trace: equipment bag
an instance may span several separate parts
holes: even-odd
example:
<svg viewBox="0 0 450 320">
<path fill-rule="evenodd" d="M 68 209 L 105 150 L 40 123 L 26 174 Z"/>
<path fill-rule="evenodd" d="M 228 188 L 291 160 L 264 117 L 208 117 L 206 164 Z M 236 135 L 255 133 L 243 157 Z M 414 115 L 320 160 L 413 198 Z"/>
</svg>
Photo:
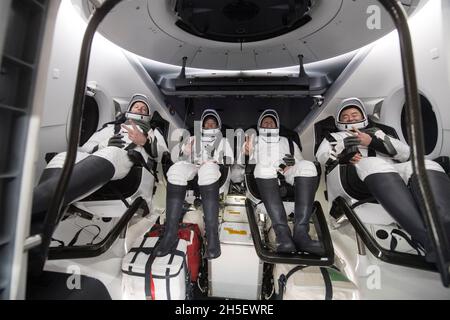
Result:
<svg viewBox="0 0 450 320">
<path fill-rule="evenodd" d="M 154 257 L 153 251 L 159 242 L 159 237 L 145 237 L 137 241 L 133 247 L 125 257 L 122 264 L 122 285 L 123 299 L 130 300 L 186 300 L 187 286 L 189 282 L 189 275 L 186 262 L 186 255 L 188 242 L 182 239 L 179 240 L 176 249 L 169 254 L 163 257 Z"/>
<path fill-rule="evenodd" d="M 191 282 L 196 282 L 198 278 L 201 261 L 201 249 L 202 239 L 200 230 L 197 224 L 187 223 L 180 223 L 178 231 L 178 238 L 184 240 L 188 242 L 187 251 L 187 264 L 188 270 L 190 274 L 190 278 Z M 165 226 L 159 224 L 155 224 L 147 235 L 147 236 L 152 237 L 159 237 L 163 234 Z"/>
</svg>

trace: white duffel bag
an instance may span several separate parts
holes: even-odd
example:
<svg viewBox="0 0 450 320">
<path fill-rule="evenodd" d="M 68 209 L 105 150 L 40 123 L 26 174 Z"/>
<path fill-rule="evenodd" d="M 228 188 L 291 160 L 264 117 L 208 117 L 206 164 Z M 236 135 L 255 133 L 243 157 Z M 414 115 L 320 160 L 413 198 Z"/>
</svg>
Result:
<svg viewBox="0 0 450 320">
<path fill-rule="evenodd" d="M 143 237 L 136 242 L 125 257 L 122 264 L 122 271 L 123 275 L 122 282 L 122 296 L 124 300 L 185 300 L 189 278 L 186 262 L 187 241 L 180 239 L 175 251 L 163 257 L 153 257 L 151 254 L 157 242 L 157 237 Z"/>
</svg>

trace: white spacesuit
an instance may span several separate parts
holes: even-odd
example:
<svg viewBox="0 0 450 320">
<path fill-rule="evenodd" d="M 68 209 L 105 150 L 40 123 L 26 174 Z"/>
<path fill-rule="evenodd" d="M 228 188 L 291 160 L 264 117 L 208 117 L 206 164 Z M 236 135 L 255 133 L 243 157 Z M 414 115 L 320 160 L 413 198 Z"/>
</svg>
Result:
<svg viewBox="0 0 450 320">
<path fill-rule="evenodd" d="M 410 160 L 410 147 L 402 141 L 389 136 L 379 128 L 369 126 L 369 123 L 363 102 L 355 97 L 343 101 L 337 111 L 335 119 L 338 132 L 333 132 L 323 140 L 316 153 L 316 157 L 321 164 L 328 165 L 335 163 L 353 163 L 360 179 L 364 181 L 370 191 L 391 216 L 427 251 L 429 260 L 433 260 L 433 249 L 425 228 L 421 214 L 416 203 L 418 196 L 416 180 L 412 178 L 412 166 Z M 439 210 L 439 214 L 448 231 L 450 230 L 449 208 L 450 204 L 448 200 L 450 193 L 450 180 L 440 165 L 433 161 L 425 160 L 425 165 L 430 182 Z M 357 109 L 361 115 L 358 120 L 353 122 L 342 119 L 344 110 Z M 369 135 L 371 139 L 367 146 L 361 144 L 360 133 Z M 354 161 L 355 154 L 359 154 L 358 161 Z M 411 190 L 406 187 L 409 183 Z"/>
<path fill-rule="evenodd" d="M 220 176 L 220 171 L 219 164 L 224 164 L 225 160 L 227 165 L 231 165 L 233 160 L 233 152 L 228 140 L 221 136 L 221 119 L 215 110 L 207 109 L 202 115 L 201 120 L 202 126 L 207 118 L 214 117 L 218 122 L 218 127 L 215 129 L 201 129 L 201 137 L 197 137 L 193 136 L 187 139 L 187 142 L 182 145 L 180 159 L 170 168 L 167 174 L 169 182 L 176 185 L 187 185 L 187 181 L 193 180 L 198 173 L 198 182 L 199 186 L 209 185 L 219 180 Z"/>
<path fill-rule="evenodd" d="M 227 164 L 232 164 L 233 152 L 226 138 L 222 137 L 221 130 L 221 120 L 216 110 L 208 109 L 203 112 L 201 119 L 201 136 L 195 136 L 188 138 L 186 143 L 182 147 L 179 161 L 172 165 L 167 174 L 168 181 L 166 205 L 166 230 L 160 244 L 156 250 L 156 256 L 165 256 L 176 246 L 177 240 L 176 234 L 182 211 L 182 205 L 185 197 L 188 181 L 193 180 L 198 174 L 198 181 L 202 202 L 206 231 L 207 242 L 206 257 L 211 260 L 221 255 L 218 234 L 219 193 L 220 165 Z M 208 128 L 208 121 L 212 121 L 212 125 Z"/>
<path fill-rule="evenodd" d="M 288 139 L 279 135 L 280 125 L 279 116 L 275 110 L 269 109 L 263 112 L 258 121 L 258 130 L 259 136 L 254 139 L 249 161 L 256 161 L 254 174 L 261 198 L 270 217 L 276 235 L 278 252 L 290 252 L 303 251 L 323 255 L 323 249 L 318 241 L 313 241 L 308 235 L 309 223 L 312 212 L 313 203 L 318 184 L 318 174 L 314 163 L 303 159 L 299 147 L 294 143 L 290 143 Z M 293 237 L 287 224 L 287 218 L 279 190 L 278 179 L 278 174 L 284 175 L 286 182 L 295 186 L 295 219 Z M 264 124 L 269 117 L 273 120 L 269 128 Z"/>
<path fill-rule="evenodd" d="M 364 157 L 355 165 L 359 178 L 364 181 L 367 176 L 378 173 L 382 173 L 397 172 L 407 184 L 412 174 L 411 163 L 408 161 L 410 157 L 410 147 L 405 143 L 387 135 L 381 130 L 377 128 L 368 128 L 368 121 L 363 103 L 358 98 L 351 98 L 345 100 L 341 105 L 336 115 L 336 127 L 341 131 L 331 133 L 329 139 L 324 139 L 318 149 L 316 155 L 318 161 L 322 164 L 326 164 L 327 161 L 332 161 L 337 160 L 344 150 L 350 146 L 357 147 L 357 151 Z M 343 110 L 353 106 L 361 110 L 364 119 L 357 123 L 348 124 L 339 121 L 339 117 Z M 372 143 L 368 146 L 359 145 L 359 142 L 353 139 L 354 135 L 351 128 L 361 129 L 372 137 Z M 444 172 L 441 166 L 435 162 L 429 160 L 425 160 L 425 165 L 428 170 L 434 170 Z M 346 142 L 344 138 L 349 138 L 350 142 Z"/>
<path fill-rule="evenodd" d="M 294 151 L 292 155 L 290 143 L 286 137 L 279 136 L 279 118 L 276 111 L 270 109 L 263 112 L 258 121 L 258 130 L 259 136 L 254 139 L 254 154 L 250 157 L 250 161 L 255 161 L 256 163 L 254 174 L 255 178 L 268 179 L 277 179 L 278 173 L 282 173 L 285 177 L 287 183 L 294 186 L 294 179 L 299 176 L 308 177 L 317 177 L 317 170 L 314 164 L 310 161 L 304 160 L 297 143 L 292 143 Z M 268 116 L 272 116 L 276 122 L 277 128 L 273 129 L 261 128 L 261 121 Z M 284 158 L 289 155 L 293 157 L 293 165 L 284 172 L 280 167 L 285 167 L 286 165 Z"/>
<path fill-rule="evenodd" d="M 153 130 L 150 126 L 151 117 L 148 99 L 142 95 L 133 95 L 125 115 L 126 121 L 105 125 L 105 127 L 94 134 L 77 152 L 76 162 L 64 200 L 65 205 L 89 194 L 98 189 L 110 180 L 118 180 L 124 178 L 133 166 L 133 162 L 128 155 L 129 150 L 138 151 L 146 162 L 149 158 L 160 161 L 163 153 L 168 150 L 164 139 L 158 129 Z M 38 184 L 34 189 L 33 208 L 34 217 L 45 213 L 55 189 L 66 157 L 66 152 L 57 155 L 51 160 L 44 171 Z M 136 146 L 128 137 L 127 128 L 131 127 L 130 119 L 136 124 L 139 131 L 147 133 L 147 143 L 143 146 Z M 146 111 L 141 114 L 131 112 L 134 105 L 139 102 L 146 106 Z"/>
</svg>

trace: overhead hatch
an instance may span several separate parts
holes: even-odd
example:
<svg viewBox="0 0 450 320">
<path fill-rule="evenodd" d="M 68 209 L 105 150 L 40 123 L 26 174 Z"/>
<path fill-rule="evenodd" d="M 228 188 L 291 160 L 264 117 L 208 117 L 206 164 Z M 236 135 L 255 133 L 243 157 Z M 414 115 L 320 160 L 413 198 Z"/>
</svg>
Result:
<svg viewBox="0 0 450 320">
<path fill-rule="evenodd" d="M 311 0 L 233 0 L 221 1 L 201 0 L 176 0 L 175 12 L 178 16 L 177 26 L 187 32 L 206 39 L 224 42 L 232 42 L 236 43 L 260 41 L 273 38 L 297 29 L 311 21 L 312 19 L 308 13 L 311 8 Z"/>
</svg>

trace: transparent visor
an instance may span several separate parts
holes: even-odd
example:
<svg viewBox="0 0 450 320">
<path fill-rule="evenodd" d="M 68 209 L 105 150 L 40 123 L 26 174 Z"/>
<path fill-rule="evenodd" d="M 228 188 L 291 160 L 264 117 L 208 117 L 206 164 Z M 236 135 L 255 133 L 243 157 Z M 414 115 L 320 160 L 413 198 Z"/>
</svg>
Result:
<svg viewBox="0 0 450 320">
<path fill-rule="evenodd" d="M 130 112 L 127 112 L 126 114 L 126 118 L 130 120 L 137 120 L 146 122 L 150 122 L 151 118 L 151 116 L 150 115 L 146 115 L 138 114 Z"/>
<path fill-rule="evenodd" d="M 214 142 L 219 136 L 220 138 L 221 133 L 220 129 L 202 129 L 202 141 L 205 142 Z"/>
<path fill-rule="evenodd" d="M 263 136 L 269 137 L 272 136 L 279 136 L 279 129 L 277 128 L 260 128 L 259 130 L 259 134 Z"/>
</svg>

